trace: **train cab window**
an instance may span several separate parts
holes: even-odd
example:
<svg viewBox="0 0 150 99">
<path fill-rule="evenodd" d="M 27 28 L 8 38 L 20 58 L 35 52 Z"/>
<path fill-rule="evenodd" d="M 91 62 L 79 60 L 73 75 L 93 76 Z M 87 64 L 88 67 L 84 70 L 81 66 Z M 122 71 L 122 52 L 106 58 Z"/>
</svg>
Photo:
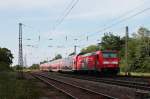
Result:
<svg viewBox="0 0 150 99">
<path fill-rule="evenodd" d="M 111 52 L 103 52 L 103 57 L 106 58 L 117 58 L 117 53 Z"/>
<path fill-rule="evenodd" d="M 99 59 L 99 55 L 96 55 L 96 59 L 98 60 Z"/>
</svg>

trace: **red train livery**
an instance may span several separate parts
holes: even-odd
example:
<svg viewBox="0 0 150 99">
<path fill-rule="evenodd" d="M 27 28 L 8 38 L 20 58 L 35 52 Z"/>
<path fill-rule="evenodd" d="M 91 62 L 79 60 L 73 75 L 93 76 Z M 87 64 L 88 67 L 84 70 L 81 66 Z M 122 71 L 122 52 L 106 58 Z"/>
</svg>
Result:
<svg viewBox="0 0 150 99">
<path fill-rule="evenodd" d="M 41 70 L 54 71 L 67 71 L 84 72 L 108 72 L 115 73 L 115 74 L 119 72 L 119 59 L 117 55 L 117 51 L 97 51 L 95 52 L 89 53 L 82 55 L 76 55 L 61 59 L 55 60 L 54 61 L 42 64 L 40 64 L 40 68 Z"/>
</svg>

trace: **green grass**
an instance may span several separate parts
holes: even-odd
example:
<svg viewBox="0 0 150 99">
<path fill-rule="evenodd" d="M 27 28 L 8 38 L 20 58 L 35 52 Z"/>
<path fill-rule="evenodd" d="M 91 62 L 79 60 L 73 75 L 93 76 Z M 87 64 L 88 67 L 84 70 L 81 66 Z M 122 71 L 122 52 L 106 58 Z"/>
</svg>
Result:
<svg viewBox="0 0 150 99">
<path fill-rule="evenodd" d="M 136 76 L 146 76 L 150 77 L 150 73 L 139 73 L 131 72 L 131 75 Z"/>
<path fill-rule="evenodd" d="M 24 80 L 18 80 L 16 77 L 16 73 L 14 72 L 0 72 L 0 99 L 38 99 L 39 95 L 39 90 L 37 90 L 36 85 L 31 81 L 23 79 Z"/>
<path fill-rule="evenodd" d="M 131 76 L 137 76 L 141 77 L 139 76 L 144 77 L 150 77 L 150 73 L 142 73 L 138 72 L 140 73 L 136 72 L 131 72 Z M 125 72 L 121 72 L 120 75 L 125 75 Z"/>
</svg>

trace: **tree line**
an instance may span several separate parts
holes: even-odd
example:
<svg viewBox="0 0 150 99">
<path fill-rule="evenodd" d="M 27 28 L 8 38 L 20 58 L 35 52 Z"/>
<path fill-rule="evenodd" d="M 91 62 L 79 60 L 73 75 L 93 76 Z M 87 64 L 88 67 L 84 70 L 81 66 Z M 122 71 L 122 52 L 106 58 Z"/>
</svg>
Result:
<svg viewBox="0 0 150 99">
<path fill-rule="evenodd" d="M 121 37 L 117 35 L 114 35 L 114 33 L 105 33 L 103 37 L 102 38 L 101 43 L 99 43 L 95 45 L 89 45 L 88 47 L 81 49 L 80 53 L 78 54 L 84 54 L 97 51 L 100 50 L 116 50 L 118 51 L 118 55 L 121 60 L 120 59 L 120 63 L 121 71 L 126 72 L 150 72 L 150 30 L 146 29 L 148 28 L 140 27 L 136 33 L 131 33 L 133 34 L 128 37 L 128 62 L 127 64 L 129 65 L 126 65 L 125 56 L 125 50 L 126 38 L 125 36 Z M 62 58 L 61 54 L 57 54 L 52 60 L 49 61 L 51 61 Z M 68 55 L 70 56 L 75 54 L 74 52 L 70 54 Z M 40 63 L 44 63 L 48 61 L 44 61 Z"/>
<path fill-rule="evenodd" d="M 0 48 L 0 71 L 10 70 L 12 68 L 10 67 L 12 63 L 13 55 L 9 49 L 5 48 Z"/>
<path fill-rule="evenodd" d="M 136 33 L 132 33 L 132 36 L 131 34 L 129 38 L 128 36 L 128 66 L 126 65 L 125 56 L 125 37 L 121 37 L 117 35 L 114 35 L 114 33 L 105 33 L 103 37 L 102 38 L 101 43 L 95 45 L 91 45 L 85 48 L 81 49 L 80 54 L 84 54 L 100 50 L 116 50 L 120 53 L 118 53 L 121 60 L 120 63 L 121 71 L 141 72 L 150 72 L 150 30 L 146 28 L 142 27 L 141 28 L 140 27 Z M 12 63 L 13 56 L 10 50 L 6 48 L 0 48 L 0 71 L 5 70 L 9 70 Z M 51 61 L 62 58 L 61 54 L 57 54 L 52 60 L 49 61 Z M 34 64 L 29 68 L 34 69 L 39 68 L 39 66 L 38 64 Z M 44 63 L 48 61 L 44 61 L 40 63 Z M 69 54 L 72 55 L 74 55 L 74 53 Z"/>
<path fill-rule="evenodd" d="M 133 33 L 130 38 L 129 36 L 128 39 L 128 66 L 126 65 L 125 56 L 125 37 L 121 37 L 113 34 L 114 33 L 105 33 L 100 44 L 95 45 L 91 45 L 87 47 L 82 49 L 80 53 L 84 54 L 87 53 L 100 50 L 117 50 L 119 52 L 119 56 L 121 59 L 120 63 L 121 71 L 139 72 L 150 72 L 150 30 L 149 30 L 146 28 L 142 27 L 138 29 L 137 33 Z"/>
</svg>

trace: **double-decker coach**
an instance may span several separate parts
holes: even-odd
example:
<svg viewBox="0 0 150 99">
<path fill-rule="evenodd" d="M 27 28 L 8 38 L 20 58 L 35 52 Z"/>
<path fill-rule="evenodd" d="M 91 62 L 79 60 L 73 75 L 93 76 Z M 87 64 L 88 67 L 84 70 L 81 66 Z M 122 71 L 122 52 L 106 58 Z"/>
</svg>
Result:
<svg viewBox="0 0 150 99">
<path fill-rule="evenodd" d="M 57 71 L 68 71 L 85 72 L 108 72 L 115 73 L 115 74 L 119 72 L 119 59 L 117 55 L 117 51 L 97 51 L 95 52 L 89 53 L 82 55 L 78 55 L 70 56 L 66 58 L 55 60 L 51 62 L 48 63 L 48 65 L 42 64 L 41 63 L 40 68 L 43 68 L 44 66 L 42 65 L 46 65 L 45 66 L 45 68 L 49 68 L 46 70 Z"/>
</svg>

